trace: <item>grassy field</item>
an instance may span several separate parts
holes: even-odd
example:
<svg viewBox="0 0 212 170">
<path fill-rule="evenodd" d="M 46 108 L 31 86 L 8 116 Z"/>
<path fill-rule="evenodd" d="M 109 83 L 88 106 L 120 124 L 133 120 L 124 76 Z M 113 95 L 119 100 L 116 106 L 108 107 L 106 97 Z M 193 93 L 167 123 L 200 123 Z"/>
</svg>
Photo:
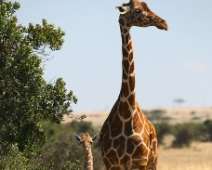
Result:
<svg viewBox="0 0 212 170">
<path fill-rule="evenodd" d="M 158 170 L 212 170 L 212 143 L 193 143 L 191 147 L 189 148 L 176 149 L 170 148 L 167 149 L 163 148 L 159 148 Z"/>
</svg>

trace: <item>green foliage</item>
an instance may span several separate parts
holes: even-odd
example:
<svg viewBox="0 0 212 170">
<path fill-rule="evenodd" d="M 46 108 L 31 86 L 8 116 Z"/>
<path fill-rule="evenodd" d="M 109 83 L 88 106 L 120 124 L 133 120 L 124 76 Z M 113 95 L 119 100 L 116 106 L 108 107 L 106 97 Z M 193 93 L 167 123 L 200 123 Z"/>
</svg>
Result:
<svg viewBox="0 0 212 170">
<path fill-rule="evenodd" d="M 82 169 L 82 165 L 81 161 L 76 159 L 75 162 L 71 163 L 73 162 L 68 161 L 65 163 L 61 170 L 81 170 Z"/>
<path fill-rule="evenodd" d="M 65 82 L 60 78 L 55 81 L 55 83 L 51 84 L 46 83 L 43 77 L 43 69 L 41 55 L 46 56 L 46 50 L 59 50 L 64 42 L 63 36 L 66 34 L 59 28 L 55 28 L 54 24 L 48 24 L 44 18 L 41 26 L 38 24 L 35 25 L 31 24 L 27 27 L 18 24 L 18 20 L 14 14 L 20 8 L 20 4 L 17 2 L 12 2 L 4 0 L 0 0 L 0 146 L 3 146 L 0 156 L 5 155 L 11 151 L 13 156 L 21 154 L 17 158 L 20 166 L 22 161 L 28 167 L 30 158 L 34 159 L 40 153 L 41 149 L 45 142 L 45 134 L 42 126 L 41 121 L 50 121 L 56 123 L 60 123 L 64 114 L 69 114 L 72 110 L 70 109 L 71 103 L 76 103 L 78 99 L 74 96 L 72 91 L 68 92 L 65 87 Z M 8 159 L 13 157 L 8 156 Z M 14 161 L 14 166 L 16 166 Z"/>
<path fill-rule="evenodd" d="M 212 141 L 212 120 L 207 120 L 204 122 L 205 128 L 206 126 L 206 131 L 209 135 L 207 136 L 209 136 L 209 140 Z"/>
<path fill-rule="evenodd" d="M 0 164 L 0 169 L 10 170 L 11 169 L 21 169 L 19 170 L 23 169 L 27 169 L 25 168 L 27 167 L 25 162 L 27 162 L 27 158 L 23 156 L 23 154 L 21 153 L 16 145 L 12 145 L 9 147 L 5 148 L 2 150 L 1 151 L 1 156 L 2 154 L 0 161 L 1 159 Z"/>
<path fill-rule="evenodd" d="M 48 170 L 52 168 L 53 163 L 53 159 L 49 158 L 48 162 L 47 166 L 44 165 L 40 155 L 32 157 L 34 158 L 32 159 L 27 157 L 22 153 L 24 152 L 20 152 L 18 146 L 16 145 L 11 145 L 9 146 L 3 146 L 7 148 L 5 148 L 0 150 L 0 169 L 3 170 L 42 170 Z"/>
<path fill-rule="evenodd" d="M 31 43 L 33 48 L 37 50 L 38 50 L 44 46 L 48 45 L 51 50 L 59 50 L 61 47 L 64 41 L 61 37 L 65 35 L 65 34 L 60 27 L 57 29 L 56 30 L 54 24 L 48 24 L 46 20 L 44 18 L 42 21 L 42 25 L 37 24 L 35 25 L 34 25 L 30 23 L 28 27 L 25 31 L 27 34 L 27 38 Z M 53 36 L 54 38 L 54 39 L 52 38 Z"/>
<path fill-rule="evenodd" d="M 170 134 L 172 129 L 171 130 L 171 125 L 170 125 L 167 123 L 164 122 L 155 124 L 154 125 L 157 135 L 158 142 L 159 144 L 163 144 L 162 141 L 163 143 L 163 139 L 165 135 Z"/>
<path fill-rule="evenodd" d="M 53 137 L 52 140 L 47 142 L 45 146 L 45 150 L 42 155 L 42 160 L 43 158 L 44 162 L 48 163 L 48 160 L 49 156 L 53 156 L 55 158 L 54 161 L 54 165 L 52 169 L 54 170 L 58 170 L 62 168 L 62 167 L 65 168 L 69 167 L 71 168 L 76 167 L 75 161 L 77 159 L 84 158 L 82 157 L 83 152 L 79 152 L 81 151 L 81 146 L 79 146 L 73 138 L 71 134 L 65 133 L 63 132 Z M 71 163 L 70 164 L 66 161 L 71 161 Z M 81 166 L 82 168 L 82 165 L 78 165 Z"/>
<path fill-rule="evenodd" d="M 164 122 L 160 123 L 154 124 L 156 131 L 159 145 L 162 144 L 163 144 L 163 140 L 166 135 L 168 134 L 172 134 L 175 138 L 175 139 L 173 142 L 172 147 L 189 147 L 192 141 L 199 141 L 203 142 L 208 141 L 212 141 L 212 120 L 207 120 L 203 123 L 194 123 L 192 122 L 188 123 L 176 124 L 172 125 Z"/>
<path fill-rule="evenodd" d="M 64 131 L 64 129 L 62 125 L 60 124 L 56 124 L 48 121 L 44 121 L 43 123 L 42 121 L 42 124 L 44 131 L 46 139 L 46 142 L 53 140 L 51 139 L 53 138 L 59 134 Z"/>
<path fill-rule="evenodd" d="M 190 146 L 191 142 L 195 140 L 196 141 L 206 140 L 205 139 L 204 133 L 205 131 L 205 127 L 203 123 L 186 123 L 182 124 L 178 124 L 174 125 L 172 134 L 173 133 L 175 137 L 175 141 L 173 143 L 173 147 L 181 147 L 186 146 L 186 147 Z"/>
<path fill-rule="evenodd" d="M 172 145 L 174 147 L 181 147 L 185 146 L 188 147 L 193 139 L 194 136 L 193 131 L 191 128 L 192 127 L 188 125 L 190 124 L 177 124 L 177 126 L 176 124 L 177 128 L 175 128 L 174 135 L 176 138 Z"/>
<path fill-rule="evenodd" d="M 78 134 L 87 132 L 91 135 L 95 135 L 97 132 L 97 130 L 93 127 L 91 122 L 81 121 L 72 121 L 70 124 L 71 129 L 77 133 Z"/>
</svg>

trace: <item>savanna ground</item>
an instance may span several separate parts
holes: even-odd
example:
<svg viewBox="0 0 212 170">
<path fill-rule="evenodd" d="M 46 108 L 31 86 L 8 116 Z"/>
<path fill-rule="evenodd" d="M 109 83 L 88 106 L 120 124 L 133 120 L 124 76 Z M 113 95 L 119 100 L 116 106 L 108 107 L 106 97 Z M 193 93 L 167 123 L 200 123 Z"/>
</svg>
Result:
<svg viewBox="0 0 212 170">
<path fill-rule="evenodd" d="M 159 155 L 158 166 L 158 170 L 211 170 L 212 168 L 212 143 L 208 142 L 203 142 L 205 143 L 199 142 L 193 142 L 189 148 L 183 148 L 179 149 L 171 148 L 167 146 L 159 147 Z M 165 140 L 170 140 L 169 138 Z"/>
<path fill-rule="evenodd" d="M 170 136 L 165 137 L 163 146 L 159 146 L 159 151 L 158 170 L 212 170 L 212 143 L 208 142 L 193 142 L 190 147 L 180 148 L 171 148 L 171 143 L 173 140 L 173 136 L 169 135 Z M 163 116 L 168 123 L 172 124 L 190 122 L 202 122 L 208 119 L 212 119 L 212 107 L 204 107 L 200 108 L 176 108 L 164 109 L 164 113 Z M 91 121 L 96 128 L 100 129 L 100 128 L 107 116 L 109 112 L 105 111 L 103 112 L 79 112 L 74 114 L 86 114 L 87 116 L 86 121 Z M 67 118 L 65 118 L 65 122 L 68 122 L 70 120 Z"/>
</svg>

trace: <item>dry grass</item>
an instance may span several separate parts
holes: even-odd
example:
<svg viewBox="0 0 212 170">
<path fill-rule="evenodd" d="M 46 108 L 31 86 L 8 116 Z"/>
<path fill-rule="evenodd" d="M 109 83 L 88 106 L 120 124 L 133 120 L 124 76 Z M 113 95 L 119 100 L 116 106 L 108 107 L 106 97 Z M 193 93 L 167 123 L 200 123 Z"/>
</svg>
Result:
<svg viewBox="0 0 212 170">
<path fill-rule="evenodd" d="M 158 170 L 212 170 L 212 143 L 193 143 L 191 147 L 190 148 L 176 149 L 171 148 L 169 149 L 159 148 Z"/>
<path fill-rule="evenodd" d="M 196 122 L 202 122 L 208 119 L 212 119 L 212 107 L 197 107 L 195 108 L 170 108 L 164 109 L 166 112 L 163 116 L 172 118 L 173 119 L 168 122 L 170 123 L 178 123 L 191 122 L 189 121 Z"/>
</svg>

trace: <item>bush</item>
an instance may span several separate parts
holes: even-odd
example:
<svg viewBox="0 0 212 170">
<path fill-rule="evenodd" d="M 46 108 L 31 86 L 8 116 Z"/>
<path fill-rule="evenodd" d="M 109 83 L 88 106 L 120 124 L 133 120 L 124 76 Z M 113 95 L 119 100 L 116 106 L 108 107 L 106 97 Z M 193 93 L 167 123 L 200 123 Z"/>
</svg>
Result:
<svg viewBox="0 0 212 170">
<path fill-rule="evenodd" d="M 67 124 L 67 128 L 69 125 L 72 130 L 72 132 L 76 132 L 78 134 L 87 132 L 91 135 L 96 135 L 94 134 L 98 133 L 96 129 L 93 127 L 91 122 L 81 121 L 73 121 L 69 124 Z"/>
<path fill-rule="evenodd" d="M 33 155 L 35 156 L 32 158 L 28 158 L 19 150 L 18 145 L 7 145 L 4 148 L 0 147 L 0 169 L 3 170 L 48 170 L 52 168 L 53 163 L 51 159 L 48 160 L 46 165 L 44 165 L 43 161 L 40 156 Z"/>
<path fill-rule="evenodd" d="M 177 138 L 173 141 L 172 146 L 175 147 L 180 147 L 187 146 L 187 148 L 190 144 L 193 138 L 193 133 L 189 127 L 185 124 L 179 125 L 181 124 L 178 124 L 174 131 L 174 136 Z"/>
<path fill-rule="evenodd" d="M 206 133 L 207 132 L 209 137 L 208 138 L 209 141 L 212 141 L 212 120 L 206 120 L 204 123 L 206 129 Z"/>
<path fill-rule="evenodd" d="M 80 160 L 75 160 L 75 162 L 71 163 L 73 162 L 68 161 L 65 163 L 61 170 L 81 170 L 82 169 Z"/>
<path fill-rule="evenodd" d="M 191 142 L 195 140 L 198 141 L 200 141 L 204 139 L 204 136 L 202 135 L 205 130 L 205 128 L 203 124 L 201 123 L 185 123 L 183 124 L 177 124 L 173 126 L 173 133 L 176 139 L 175 140 L 172 145 L 174 147 L 181 147 L 186 146 L 186 147 L 190 146 Z"/>
<path fill-rule="evenodd" d="M 170 132 L 171 134 L 171 125 L 170 125 L 167 123 L 164 122 L 160 123 L 154 124 L 157 135 L 158 143 L 160 144 L 164 144 L 162 142 L 165 135 L 169 134 Z"/>
<path fill-rule="evenodd" d="M 175 136 L 175 140 L 174 140 L 172 145 L 173 147 L 177 147 L 190 146 L 190 143 L 195 140 L 196 141 L 211 141 L 212 139 L 212 121 L 210 120 L 208 120 L 203 123 L 191 123 L 193 122 L 188 123 L 178 124 L 172 125 L 164 122 L 155 124 L 154 125 L 157 133 L 158 141 L 159 144 L 162 144 L 164 136 L 168 134 L 171 134 Z"/>
</svg>

